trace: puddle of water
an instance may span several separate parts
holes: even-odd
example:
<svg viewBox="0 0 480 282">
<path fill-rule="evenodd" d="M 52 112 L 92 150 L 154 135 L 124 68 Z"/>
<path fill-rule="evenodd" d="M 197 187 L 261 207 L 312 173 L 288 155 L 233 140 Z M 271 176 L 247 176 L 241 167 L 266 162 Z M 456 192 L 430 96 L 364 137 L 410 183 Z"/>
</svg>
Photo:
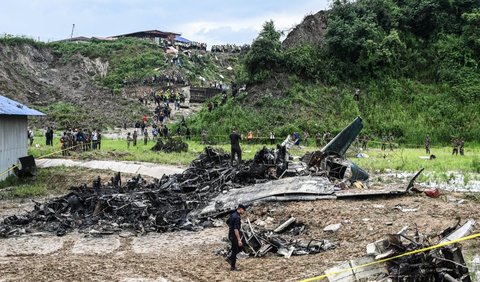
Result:
<svg viewBox="0 0 480 282">
<path fill-rule="evenodd" d="M 480 180 L 476 178 L 479 176 L 472 173 L 466 174 L 467 179 L 465 179 L 465 175 L 458 172 L 449 171 L 441 174 L 446 176 L 449 179 L 444 181 L 438 180 L 439 174 L 424 172 L 423 174 L 432 180 L 426 182 L 418 183 L 421 186 L 427 188 L 439 188 L 443 190 L 451 191 L 456 192 L 480 192 Z M 377 176 L 383 179 L 395 179 L 408 182 L 416 173 L 402 172 L 388 172 Z"/>
</svg>

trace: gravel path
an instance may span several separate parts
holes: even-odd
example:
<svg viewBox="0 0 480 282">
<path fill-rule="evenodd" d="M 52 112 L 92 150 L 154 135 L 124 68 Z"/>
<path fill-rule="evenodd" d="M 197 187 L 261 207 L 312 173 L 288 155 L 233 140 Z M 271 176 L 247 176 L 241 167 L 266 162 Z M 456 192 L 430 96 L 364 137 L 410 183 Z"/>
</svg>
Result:
<svg viewBox="0 0 480 282">
<path fill-rule="evenodd" d="M 110 170 L 123 173 L 139 174 L 156 178 L 161 178 L 164 174 L 169 175 L 183 172 L 185 168 L 180 166 L 162 165 L 151 163 L 119 161 L 102 161 L 98 160 L 86 161 L 66 159 L 37 159 L 36 163 L 38 167 L 43 168 L 54 167 L 58 166 L 75 167 L 73 166 L 94 169 Z"/>
</svg>

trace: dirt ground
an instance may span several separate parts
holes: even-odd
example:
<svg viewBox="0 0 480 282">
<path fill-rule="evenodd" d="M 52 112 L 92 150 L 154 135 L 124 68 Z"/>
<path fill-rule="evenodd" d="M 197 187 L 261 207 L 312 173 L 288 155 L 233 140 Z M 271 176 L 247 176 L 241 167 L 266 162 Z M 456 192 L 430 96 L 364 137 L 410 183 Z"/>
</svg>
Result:
<svg viewBox="0 0 480 282">
<path fill-rule="evenodd" d="M 324 270 L 342 261 L 365 255 L 366 244 L 382 238 L 385 234 L 397 232 L 406 225 L 412 227 L 416 224 L 421 232 L 433 234 L 455 224 L 456 218 L 480 220 L 479 204 L 469 200 L 458 204 L 463 194 L 450 194 L 434 200 L 423 195 L 408 196 L 399 198 L 368 200 L 348 200 L 280 203 L 258 205 L 251 208 L 246 215 L 255 225 L 255 220 L 273 218 L 268 227 L 273 227 L 292 215 L 307 224 L 308 229 L 302 238 L 329 239 L 337 245 L 336 249 L 319 254 L 285 258 L 271 254 L 265 257 L 240 259 L 238 264 L 242 272 L 229 272 L 227 262 L 215 253 L 227 245 L 223 240 L 227 232 L 226 227 L 206 229 L 198 232 L 179 232 L 160 234 L 151 234 L 137 237 L 127 233 L 96 238 L 87 237 L 83 234 L 72 234 L 62 237 L 50 235 L 37 236 L 31 235 L 0 240 L 0 281 L 294 281 L 322 274 Z M 464 243 L 464 249 L 471 253 L 480 255 L 480 240 Z M 342 227 L 335 233 L 325 233 L 323 227 L 334 223 L 342 223 Z M 406 209 L 419 209 L 416 211 L 404 212 L 394 207 L 399 205 Z M 15 206 L 5 207 L 5 203 L 0 203 L 4 210 L 15 210 Z M 480 232 L 477 224 L 475 232 Z M 6 216 L 4 211 L 0 217 Z"/>
</svg>

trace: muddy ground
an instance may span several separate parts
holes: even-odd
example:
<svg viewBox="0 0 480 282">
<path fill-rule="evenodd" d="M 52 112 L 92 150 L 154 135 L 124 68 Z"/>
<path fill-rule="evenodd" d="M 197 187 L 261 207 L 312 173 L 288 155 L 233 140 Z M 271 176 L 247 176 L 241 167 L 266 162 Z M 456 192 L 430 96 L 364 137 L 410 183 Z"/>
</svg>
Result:
<svg viewBox="0 0 480 282">
<path fill-rule="evenodd" d="M 337 249 L 320 254 L 294 257 L 287 259 L 272 254 L 262 258 L 248 258 L 239 260 L 238 264 L 242 271 L 233 273 L 228 270 L 228 265 L 221 256 L 215 254 L 227 244 L 223 240 L 227 232 L 226 226 L 218 228 L 211 228 L 196 232 L 179 232 L 141 236 L 126 233 L 95 238 L 87 237 L 83 234 L 70 234 L 61 238 L 52 235 L 36 236 L 32 235 L 0 240 L 0 281 L 293 281 L 321 274 L 324 270 L 342 261 L 364 255 L 366 244 L 382 238 L 389 233 L 394 233 L 407 225 L 412 227 L 416 224 L 421 231 L 431 234 L 436 233 L 455 224 L 456 218 L 480 220 L 479 203 L 469 200 L 459 204 L 458 200 L 463 198 L 463 194 L 451 194 L 435 199 L 419 194 L 400 198 L 365 200 L 349 200 L 281 203 L 282 204 L 265 204 L 254 206 L 246 215 L 252 221 L 259 220 L 266 221 L 269 227 L 273 227 L 292 215 L 307 224 L 308 232 L 301 237 L 305 238 L 328 239 L 337 244 Z M 480 240 L 465 243 L 464 248 L 470 254 L 480 254 Z M 342 223 L 341 229 L 335 233 L 325 233 L 323 227 L 334 223 Z M 404 212 L 394 207 L 399 206 L 418 211 Z M 475 231 L 480 232 L 478 225 Z"/>
</svg>

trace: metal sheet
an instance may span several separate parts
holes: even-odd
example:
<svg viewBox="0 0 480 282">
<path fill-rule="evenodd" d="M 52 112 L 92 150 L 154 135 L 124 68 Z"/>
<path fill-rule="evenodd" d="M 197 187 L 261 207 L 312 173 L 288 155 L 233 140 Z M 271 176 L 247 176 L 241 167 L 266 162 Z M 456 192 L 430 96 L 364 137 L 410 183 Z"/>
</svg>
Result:
<svg viewBox="0 0 480 282">
<path fill-rule="evenodd" d="M 304 197 L 305 196 L 318 196 L 333 195 L 334 191 L 334 185 L 326 178 L 320 177 L 301 176 L 303 177 L 294 177 L 277 180 L 238 189 L 234 189 L 224 194 L 219 195 L 210 202 L 208 206 L 201 211 L 200 215 L 204 215 L 220 211 L 224 211 L 232 209 L 241 203 L 247 205 L 267 199 L 279 199 L 285 197 L 295 200 L 296 196 Z"/>
<path fill-rule="evenodd" d="M 36 116 L 42 116 L 46 115 L 36 110 L 28 108 L 28 107 L 20 103 L 3 96 L 0 95 L 0 115 L 15 115 Z"/>
<path fill-rule="evenodd" d="M 333 152 L 341 156 L 344 156 L 346 152 L 352 143 L 358 135 L 363 127 L 362 120 L 360 117 L 357 117 L 350 125 L 345 128 L 320 151 L 324 153 Z"/>
<path fill-rule="evenodd" d="M 0 115 L 0 173 L 4 172 L 13 165 L 18 163 L 18 159 L 27 155 L 27 150 L 28 146 L 27 141 L 27 116 L 12 116 Z M 0 175 L 0 181 L 5 179 L 10 174 Z M 13 174 L 12 170 L 11 174 Z"/>
<path fill-rule="evenodd" d="M 368 281 L 372 281 L 368 279 L 376 278 L 383 274 L 389 274 L 384 264 L 377 264 L 364 267 L 353 270 L 351 269 L 362 265 L 370 263 L 374 261 L 374 259 L 370 257 L 363 257 L 357 259 L 344 262 L 340 264 L 325 271 L 326 274 L 331 273 L 336 273 L 338 274 L 333 274 L 328 277 L 328 281 L 333 282 L 345 282 Z"/>
</svg>

